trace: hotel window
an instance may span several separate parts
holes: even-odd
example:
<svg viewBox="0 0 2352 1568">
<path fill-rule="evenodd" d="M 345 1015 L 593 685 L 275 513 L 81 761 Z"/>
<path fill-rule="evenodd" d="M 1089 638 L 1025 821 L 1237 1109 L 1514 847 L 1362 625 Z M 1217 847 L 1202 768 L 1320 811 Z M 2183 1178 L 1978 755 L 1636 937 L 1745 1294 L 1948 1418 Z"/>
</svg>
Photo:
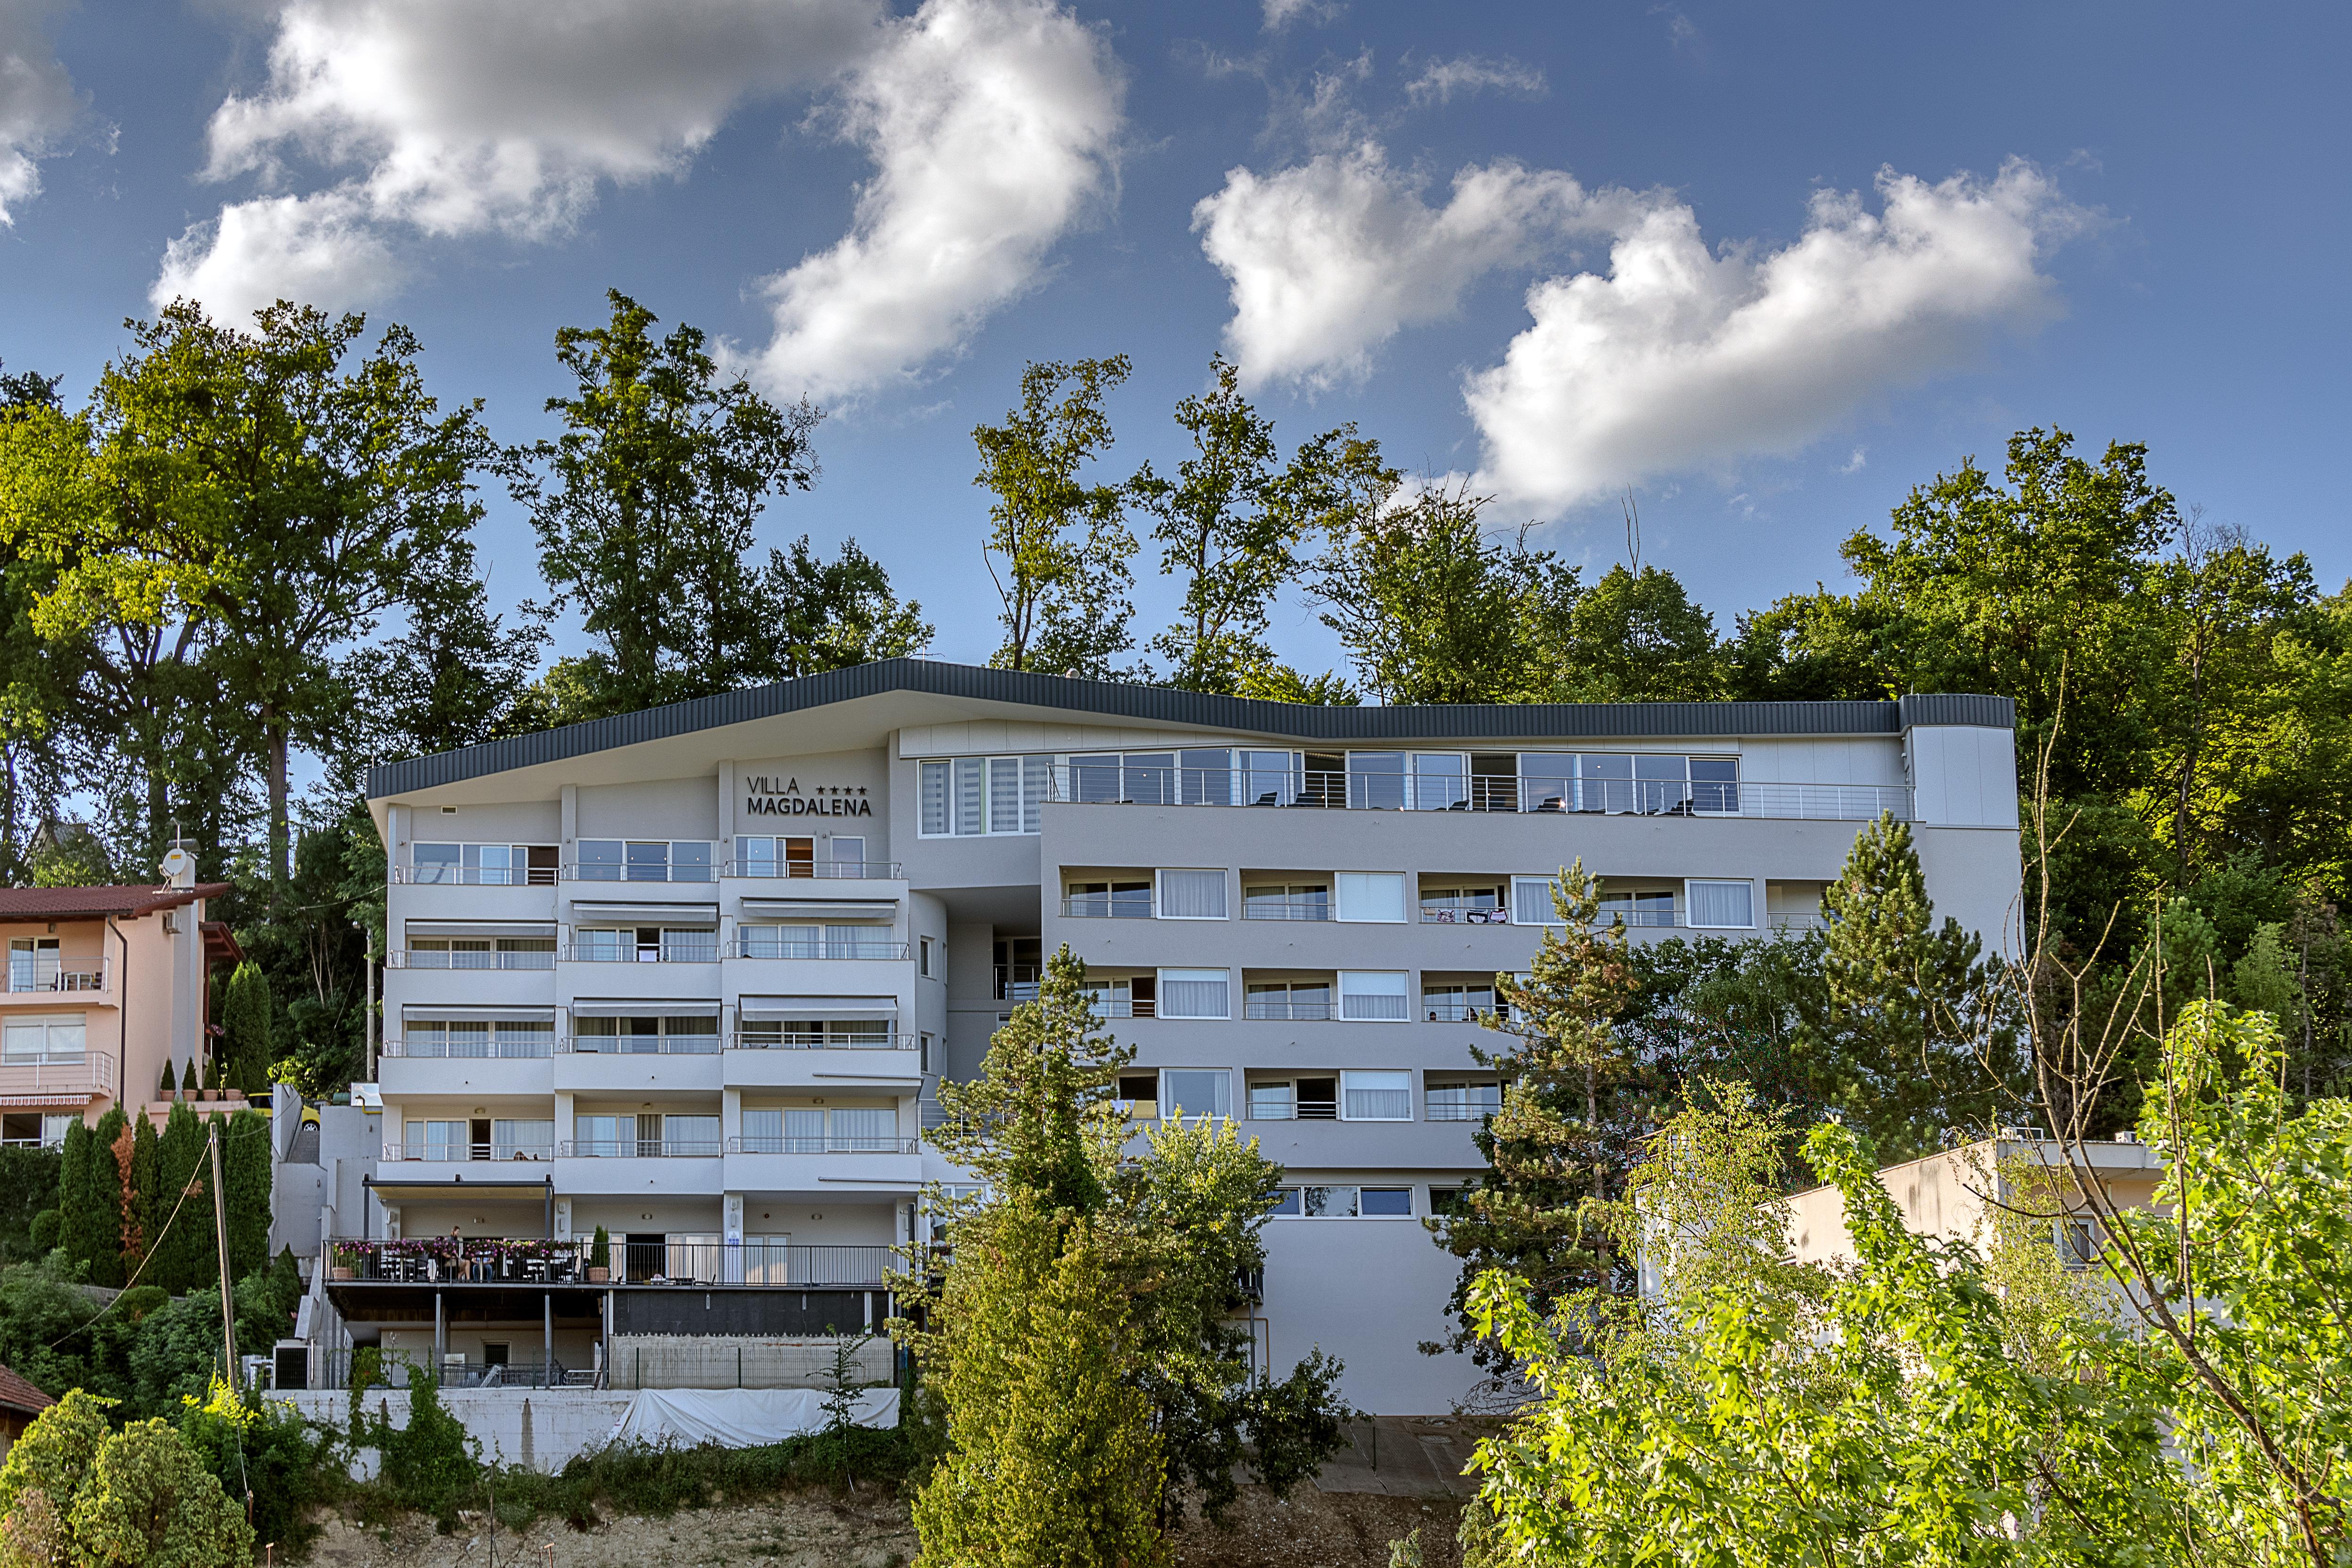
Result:
<svg viewBox="0 0 2352 1568">
<path fill-rule="evenodd" d="M 471 1157 L 470 1122 L 463 1120 L 411 1120 L 405 1122 L 404 1151 L 406 1158 L 433 1161 L 465 1161 Z"/>
<path fill-rule="evenodd" d="M 919 973 L 923 977 L 933 977 L 933 939 L 928 936 L 919 938 Z"/>
<path fill-rule="evenodd" d="M 1328 1121 L 1338 1120 L 1339 1078 L 1331 1075 L 1251 1081 L 1246 1091 L 1251 1120 L 1310 1120 Z"/>
<path fill-rule="evenodd" d="M 537 1160 L 551 1157 L 554 1145 L 553 1121 L 549 1120 L 501 1118 L 492 1121 L 492 1158 L 499 1160 Z"/>
<path fill-rule="evenodd" d="M 709 841 L 673 841 L 583 839 L 578 841 L 578 879 L 591 881 L 662 882 L 709 882 L 713 877 L 712 847 Z"/>
<path fill-rule="evenodd" d="M 719 1048 L 717 1016 L 708 1014 L 697 1016 L 610 1017 L 577 1017 L 573 1023 L 572 1050 L 586 1054 L 715 1054 Z"/>
<path fill-rule="evenodd" d="M 1245 989 L 1245 1017 L 1249 1019 L 1287 1021 L 1324 1021 L 1333 1016 L 1329 981 L 1309 980 L 1250 983 Z"/>
<path fill-rule="evenodd" d="M 887 1152 L 898 1149 L 896 1111 L 883 1107 L 784 1108 L 746 1109 L 742 1114 L 741 1152 L 754 1153 Z"/>
<path fill-rule="evenodd" d="M 1412 1016 L 1406 972 L 1340 972 L 1339 977 L 1341 1017 L 1358 1021 L 1406 1021 Z"/>
<path fill-rule="evenodd" d="M 86 1023 L 80 1016 L 47 1017 L 37 1016 L 8 1019 L 0 1037 L 0 1056 L 9 1064 L 78 1063 L 84 1059 L 86 1048 Z"/>
<path fill-rule="evenodd" d="M 1400 1070 L 1350 1070 L 1342 1073 L 1341 1119 L 1349 1121 L 1410 1121 L 1411 1117 L 1411 1073 Z"/>
<path fill-rule="evenodd" d="M 1675 891 L 1670 887 L 1637 888 L 1603 888 L 1601 894 L 1598 922 L 1603 928 L 1621 921 L 1632 928 L 1671 927 L 1679 924 Z"/>
<path fill-rule="evenodd" d="M 1248 1115 L 1251 1121 L 1287 1121 L 1296 1119 L 1296 1102 L 1293 1084 L 1287 1080 L 1250 1083 L 1247 1093 Z"/>
<path fill-rule="evenodd" d="M 1153 885 L 1149 879 L 1066 881 L 1064 912 L 1066 918 L 1150 919 L 1153 912 Z"/>
<path fill-rule="evenodd" d="M 1052 794 L 1054 763 L 1050 755 L 985 758 L 961 758 L 919 762 L 918 785 L 919 831 L 922 837 L 1033 835 L 1038 832 L 1042 803 Z"/>
<path fill-rule="evenodd" d="M 1231 1116 L 1231 1073 L 1224 1069 L 1170 1069 L 1160 1073 L 1159 1105 L 1163 1118 L 1225 1119 Z"/>
<path fill-rule="evenodd" d="M 1400 872 L 1342 872 L 1336 874 L 1338 920 L 1344 922 L 1405 923 L 1405 876 Z"/>
<path fill-rule="evenodd" d="M 1424 983 L 1422 993 L 1422 1010 L 1428 1022 L 1472 1022 L 1496 1010 L 1493 983 L 1465 982 L 1461 983 Z"/>
<path fill-rule="evenodd" d="M 1412 1188 L 1313 1184 L 1279 1189 L 1269 1213 L 1280 1217 L 1343 1218 L 1378 1218 L 1412 1217 Z"/>
<path fill-rule="evenodd" d="M 1155 1015 L 1156 992 L 1155 976 L 1091 978 L 1087 984 L 1087 994 L 1095 1015 L 1099 1018 L 1150 1017 Z"/>
<path fill-rule="evenodd" d="M 1511 916 L 1512 923 L 1523 925 L 1553 925 L 1564 923 L 1557 910 L 1552 894 L 1553 879 L 1549 878 L 1522 877 L 1513 879 Z"/>
<path fill-rule="evenodd" d="M 1223 1019 L 1229 1016 L 1229 972 L 1220 969 L 1163 969 L 1158 972 L 1159 1016 L 1163 1018 Z"/>
<path fill-rule="evenodd" d="M 1157 873 L 1159 887 L 1158 917 L 1171 920 L 1223 920 L 1227 918 L 1227 877 L 1223 869 L 1161 869 Z"/>
<path fill-rule="evenodd" d="M 549 1056 L 553 1036 L 552 1020 L 451 1020 L 410 1018 L 405 1024 L 401 1054 L 412 1058 L 497 1058 L 516 1059 L 543 1058 Z"/>
<path fill-rule="evenodd" d="M 1492 883 L 1470 886 L 1450 885 L 1432 885 L 1422 887 L 1419 899 L 1421 922 L 1437 924 L 1509 923 L 1500 887 Z"/>
<path fill-rule="evenodd" d="M 1300 883 L 1249 884 L 1244 889 L 1243 919 L 1249 920 L 1328 921 L 1332 918 L 1331 889 L 1327 883 Z"/>
<path fill-rule="evenodd" d="M 440 883 L 490 886 L 551 885 L 557 880 L 558 849 L 556 846 L 487 844 L 417 843 L 412 846 L 410 881 L 424 884 Z"/>
<path fill-rule="evenodd" d="M 1686 882 L 1690 926 L 1700 928 L 1746 929 L 1754 927 L 1753 884 L 1747 880 L 1692 880 Z"/>
<path fill-rule="evenodd" d="M 1479 1121 L 1500 1111 L 1502 1087 L 1497 1081 L 1432 1080 L 1425 1085 L 1425 1116 L 1428 1121 Z"/>
</svg>

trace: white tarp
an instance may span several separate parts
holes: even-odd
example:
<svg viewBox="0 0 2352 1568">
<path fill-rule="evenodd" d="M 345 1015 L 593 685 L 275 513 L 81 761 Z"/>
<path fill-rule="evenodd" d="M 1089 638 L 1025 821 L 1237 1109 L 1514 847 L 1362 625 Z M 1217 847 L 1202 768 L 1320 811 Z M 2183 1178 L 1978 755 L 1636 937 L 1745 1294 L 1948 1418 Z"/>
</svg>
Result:
<svg viewBox="0 0 2352 1568">
<path fill-rule="evenodd" d="M 688 1447 L 709 1443 L 733 1449 L 761 1446 L 824 1428 L 824 1391 L 799 1389 L 670 1389 L 637 1391 L 613 1430 L 611 1441 Z M 887 1388 L 865 1390 L 856 1395 L 856 1422 L 873 1428 L 898 1425 L 899 1390 Z"/>
</svg>

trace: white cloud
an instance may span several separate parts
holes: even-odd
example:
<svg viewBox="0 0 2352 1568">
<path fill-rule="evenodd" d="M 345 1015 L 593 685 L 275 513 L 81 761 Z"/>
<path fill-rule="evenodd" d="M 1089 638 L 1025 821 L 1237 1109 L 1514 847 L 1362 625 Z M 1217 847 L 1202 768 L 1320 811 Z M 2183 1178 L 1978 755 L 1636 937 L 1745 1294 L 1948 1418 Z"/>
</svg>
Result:
<svg viewBox="0 0 2352 1568">
<path fill-rule="evenodd" d="M 1882 212 L 1872 214 L 1857 194 L 1822 193 L 1813 198 L 1805 232 L 1787 247 L 1758 257 L 1743 247 L 1711 253 L 1689 208 L 1658 204 L 1621 228 L 1606 275 L 1556 276 L 1531 288 L 1526 302 L 1534 322 L 1511 342 L 1501 364 L 1469 377 L 1465 395 L 1485 444 L 1481 483 L 1513 500 L 1554 511 L 1653 474 L 1798 448 L 1825 434 L 1872 395 L 1955 368 L 1997 328 L 2029 330 L 2056 313 L 2053 285 L 2038 265 L 2050 248 L 2090 221 L 2034 168 L 2013 163 L 1990 181 L 1962 174 L 1935 184 L 1885 170 L 1876 181 Z"/>
<path fill-rule="evenodd" d="M 1262 0 L 1263 26 L 1266 31 L 1279 31 L 1295 22 L 1303 21 L 1315 26 L 1322 26 L 1337 18 L 1346 8 L 1340 0 Z"/>
<path fill-rule="evenodd" d="M 708 0 L 688 6 L 650 6 L 638 0 L 290 0 L 278 8 L 267 85 L 255 95 L 228 97 L 210 121 L 208 178 L 251 174 L 282 189 L 296 158 L 361 173 L 319 195 L 233 204 L 175 243 L 153 292 L 160 303 L 176 285 L 201 282 L 209 301 L 266 298 L 324 284 L 380 293 L 393 283 L 394 238 L 410 234 L 446 238 L 494 232 L 532 241 L 562 235 L 593 204 L 600 181 L 639 182 L 678 174 L 743 100 L 820 83 L 873 46 L 880 13 L 877 0 Z M 303 247 L 288 257 L 243 241 L 271 234 L 299 236 Z"/>
<path fill-rule="evenodd" d="M 58 0 L 0 0 L 0 225 L 14 225 L 13 206 L 30 201 L 42 189 L 37 163 L 70 129 L 80 110 L 79 100 L 48 37 L 48 16 L 62 6 Z"/>
<path fill-rule="evenodd" d="M 1460 170 L 1442 207 L 1423 200 L 1425 180 L 1390 165 L 1377 143 L 1367 142 L 1264 176 L 1240 166 L 1229 171 L 1223 189 L 1196 204 L 1192 222 L 1209 258 L 1227 275 L 1234 313 L 1223 337 L 1246 383 L 1287 379 L 1326 387 L 1367 374 L 1373 352 L 1403 328 L 1450 316 L 1468 285 L 1495 268 L 1531 263 L 1563 235 L 1599 223 L 1633 199 L 1618 192 L 1590 197 L 1571 176 L 1501 161 Z"/>
<path fill-rule="evenodd" d="M 776 329 L 767 346 L 744 363 L 759 383 L 778 394 L 849 395 L 908 372 L 953 349 L 990 313 L 1034 284 L 1051 245 L 1115 185 L 1124 81 L 1101 34 L 1048 0 L 928 0 L 914 16 L 891 25 L 889 41 L 851 73 L 839 113 L 843 134 L 868 149 L 877 173 L 861 187 L 850 232 L 833 247 L 766 281 Z"/>
<path fill-rule="evenodd" d="M 1487 89 L 1530 97 L 1540 97 L 1547 89 L 1543 71 L 1511 58 L 1496 59 L 1474 55 L 1429 61 L 1406 86 L 1406 97 L 1417 108 L 1448 103 L 1457 93 L 1467 97 Z"/>
<path fill-rule="evenodd" d="M 195 226 L 169 245 L 152 296 L 158 304 L 183 297 L 201 300 L 216 320 L 244 323 L 257 310 L 284 298 L 337 311 L 376 304 L 395 290 L 405 273 L 384 237 L 369 221 L 369 203 L 357 187 L 346 186 L 307 196 L 266 197 L 230 205 L 211 223 Z"/>
</svg>

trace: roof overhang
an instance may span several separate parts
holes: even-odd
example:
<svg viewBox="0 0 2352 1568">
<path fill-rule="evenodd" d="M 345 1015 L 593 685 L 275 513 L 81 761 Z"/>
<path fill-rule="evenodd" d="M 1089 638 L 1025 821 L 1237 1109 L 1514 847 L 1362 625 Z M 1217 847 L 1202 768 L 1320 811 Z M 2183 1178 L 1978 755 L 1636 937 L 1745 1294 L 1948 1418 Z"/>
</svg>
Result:
<svg viewBox="0 0 2352 1568">
<path fill-rule="evenodd" d="M 1923 693 L 1891 701 L 1704 702 L 1338 707 L 1261 701 L 1136 684 L 1093 681 L 903 658 L 758 687 L 371 768 L 368 798 L 380 831 L 391 803 L 463 805 L 558 797 L 563 785 L 700 776 L 730 760 L 873 750 L 901 728 L 968 721 L 1083 721 L 1090 726 L 1191 731 L 1285 744 L 1538 743 L 1589 739 L 1895 736 L 1920 723 L 2013 729 L 2014 705 L 2006 698 Z"/>
</svg>

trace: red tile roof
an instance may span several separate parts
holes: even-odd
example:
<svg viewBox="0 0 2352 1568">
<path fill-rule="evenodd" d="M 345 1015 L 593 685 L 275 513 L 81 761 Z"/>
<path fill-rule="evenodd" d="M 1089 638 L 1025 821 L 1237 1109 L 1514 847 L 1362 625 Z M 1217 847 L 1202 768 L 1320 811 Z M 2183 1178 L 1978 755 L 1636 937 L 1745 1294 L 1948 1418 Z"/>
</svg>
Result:
<svg viewBox="0 0 2352 1568">
<path fill-rule="evenodd" d="M 0 1364 L 0 1407 L 36 1415 L 56 1403 L 52 1398 L 9 1368 Z"/>
<path fill-rule="evenodd" d="M 136 916 L 226 894 L 230 889 L 227 883 L 202 883 L 184 889 L 163 885 L 0 889 L 0 921 L 87 919 Z"/>
</svg>

